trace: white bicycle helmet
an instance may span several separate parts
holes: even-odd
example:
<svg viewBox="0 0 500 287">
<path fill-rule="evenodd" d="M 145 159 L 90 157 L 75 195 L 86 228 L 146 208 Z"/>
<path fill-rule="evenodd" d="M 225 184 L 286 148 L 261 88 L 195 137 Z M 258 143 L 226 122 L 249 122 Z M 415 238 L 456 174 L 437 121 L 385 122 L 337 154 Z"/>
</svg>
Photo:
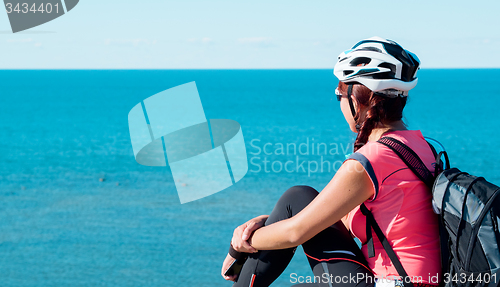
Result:
<svg viewBox="0 0 500 287">
<path fill-rule="evenodd" d="M 383 39 L 379 37 L 373 37 L 368 39 L 360 41 L 350 49 L 340 54 L 334 69 L 334 74 L 341 82 L 354 84 L 358 83 L 364 85 L 372 91 L 389 97 L 404 96 L 408 96 L 408 91 L 415 87 L 417 83 L 416 73 L 419 68 L 420 62 L 416 55 L 404 49 L 394 41 Z"/>
</svg>

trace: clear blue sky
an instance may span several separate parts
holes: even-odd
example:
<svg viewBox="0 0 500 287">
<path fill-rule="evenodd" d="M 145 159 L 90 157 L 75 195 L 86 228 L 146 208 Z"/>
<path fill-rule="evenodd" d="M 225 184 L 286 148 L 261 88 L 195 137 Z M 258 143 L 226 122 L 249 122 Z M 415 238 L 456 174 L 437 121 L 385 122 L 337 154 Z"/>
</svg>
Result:
<svg viewBox="0 0 500 287">
<path fill-rule="evenodd" d="M 365 0 L 349 1 L 316 0 L 244 1 L 146 0 L 138 1 L 80 0 L 79 4 L 67 14 L 50 22 L 23 32 L 12 34 L 6 12 L 0 12 L 0 50 L 3 56 L 0 62 L 0 69 L 159 69 L 226 68 L 332 68 L 339 53 L 347 49 L 361 39 L 376 36 L 392 39 L 418 55 L 424 68 L 500 68 L 499 48 L 500 44 L 500 1 L 369 1 Z"/>
</svg>

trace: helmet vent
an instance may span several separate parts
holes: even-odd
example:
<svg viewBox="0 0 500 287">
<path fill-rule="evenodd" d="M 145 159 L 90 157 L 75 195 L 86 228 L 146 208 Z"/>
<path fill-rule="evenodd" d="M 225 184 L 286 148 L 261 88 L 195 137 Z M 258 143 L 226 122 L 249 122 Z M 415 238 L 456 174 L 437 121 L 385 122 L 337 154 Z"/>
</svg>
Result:
<svg viewBox="0 0 500 287">
<path fill-rule="evenodd" d="M 378 65 L 378 67 L 380 67 L 387 68 L 391 70 L 391 72 L 395 74 L 396 72 L 396 67 L 395 65 L 390 63 L 385 62 Z"/>
<path fill-rule="evenodd" d="M 371 59 L 367 57 L 358 57 L 354 59 L 350 62 L 351 67 L 352 66 L 364 66 L 370 63 L 371 61 Z"/>
<path fill-rule="evenodd" d="M 381 53 L 383 52 L 379 49 L 375 47 L 363 47 L 356 50 L 359 51 L 372 51 Z"/>
<path fill-rule="evenodd" d="M 390 72 L 381 73 L 372 77 L 375 79 L 394 79 L 395 77 L 396 71 L 396 67 L 395 65 L 390 63 L 385 62 L 380 64 L 377 66 L 390 69 Z"/>
<path fill-rule="evenodd" d="M 351 70 L 344 70 L 343 73 L 344 71 L 344 76 L 346 76 L 351 74 L 355 71 Z"/>
</svg>

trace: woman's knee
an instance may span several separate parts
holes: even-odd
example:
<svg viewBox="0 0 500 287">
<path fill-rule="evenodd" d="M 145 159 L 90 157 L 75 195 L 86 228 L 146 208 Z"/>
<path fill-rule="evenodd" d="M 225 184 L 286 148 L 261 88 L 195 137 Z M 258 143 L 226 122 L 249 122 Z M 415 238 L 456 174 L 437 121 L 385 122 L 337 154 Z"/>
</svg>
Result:
<svg viewBox="0 0 500 287">
<path fill-rule="evenodd" d="M 317 190 L 312 187 L 304 185 L 298 185 L 290 188 L 282 195 L 285 196 L 289 196 L 294 198 L 298 198 L 302 197 L 307 198 L 315 198 L 319 193 Z"/>
<path fill-rule="evenodd" d="M 302 185 L 298 185 L 290 188 L 284 192 L 279 201 L 284 201 L 289 203 L 296 202 L 302 203 L 306 203 L 306 205 L 310 202 L 319 194 L 318 191 L 313 188 L 309 186 Z"/>
<path fill-rule="evenodd" d="M 289 218 L 293 216 L 299 212 L 311 202 L 319 193 L 313 188 L 308 186 L 293 186 L 286 191 L 280 198 L 276 204 L 270 216 L 266 222 L 266 225 L 282 220 Z"/>
</svg>

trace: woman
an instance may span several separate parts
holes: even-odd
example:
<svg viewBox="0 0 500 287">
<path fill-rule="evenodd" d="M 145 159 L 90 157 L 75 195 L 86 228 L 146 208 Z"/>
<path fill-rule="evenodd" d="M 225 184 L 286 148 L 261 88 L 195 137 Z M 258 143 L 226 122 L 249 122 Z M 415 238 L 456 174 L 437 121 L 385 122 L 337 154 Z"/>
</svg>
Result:
<svg viewBox="0 0 500 287">
<path fill-rule="evenodd" d="M 417 153 L 429 170 L 433 170 L 434 158 L 432 151 L 419 131 L 408 130 L 402 120 L 402 112 L 406 102 L 408 93 L 417 83 L 416 73 L 420 64 L 417 57 L 392 41 L 374 37 L 357 43 L 353 48 L 341 54 L 333 72 L 340 80 L 336 93 L 344 116 L 351 130 L 358 133 L 353 154 L 346 160 L 327 186 L 319 193 L 311 187 L 303 186 L 292 187 L 284 193 L 269 216 L 259 216 L 236 228 L 232 239 L 230 252 L 223 263 L 222 274 L 225 279 L 237 282 L 232 286 L 268 286 L 282 273 L 291 259 L 297 246 L 302 245 L 319 286 L 332 286 L 339 282 L 343 286 L 403 286 L 398 273 L 377 237 L 373 236 L 374 256 L 368 256 L 367 240 L 371 237 L 367 232 L 365 216 L 360 212 L 360 205 L 364 204 L 372 213 L 407 273 L 415 286 L 430 286 L 437 285 L 436 277 L 440 271 L 440 255 L 437 218 L 432 211 L 431 192 L 393 151 L 377 141 L 383 136 L 389 136 L 403 142 Z M 238 276 L 224 276 L 225 272 L 233 261 L 236 252 L 251 253 Z M 360 251 L 350 234 L 362 240 L 363 246 Z"/>
</svg>

